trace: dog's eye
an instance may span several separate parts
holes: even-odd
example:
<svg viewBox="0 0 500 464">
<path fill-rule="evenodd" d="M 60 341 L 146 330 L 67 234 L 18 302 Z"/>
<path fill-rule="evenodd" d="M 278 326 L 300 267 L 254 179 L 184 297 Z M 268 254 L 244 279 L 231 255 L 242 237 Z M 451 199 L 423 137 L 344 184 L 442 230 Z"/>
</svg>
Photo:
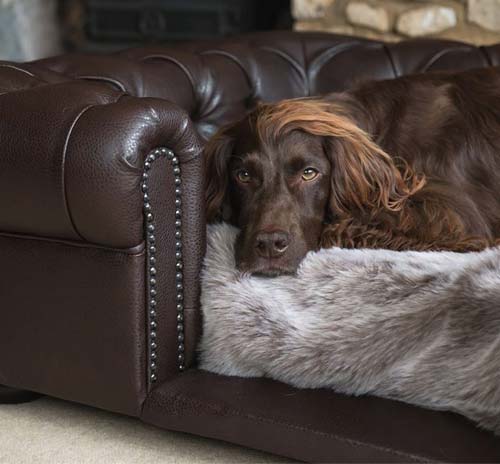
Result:
<svg viewBox="0 0 500 464">
<path fill-rule="evenodd" d="M 240 169 L 242 170 L 237 171 L 236 176 L 239 181 L 243 183 L 247 183 L 250 182 L 251 178 L 251 177 L 248 171 L 244 169 Z"/>
<path fill-rule="evenodd" d="M 310 167 L 305 169 L 304 169 L 302 173 L 302 179 L 305 181 L 310 181 L 316 178 L 318 174 L 318 171 L 315 169 Z"/>
</svg>

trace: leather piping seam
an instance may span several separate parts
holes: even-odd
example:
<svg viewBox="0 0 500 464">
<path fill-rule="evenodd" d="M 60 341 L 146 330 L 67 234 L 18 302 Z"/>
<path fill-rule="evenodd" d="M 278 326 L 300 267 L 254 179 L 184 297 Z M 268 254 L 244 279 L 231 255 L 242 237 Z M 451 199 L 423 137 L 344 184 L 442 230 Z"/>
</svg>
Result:
<svg viewBox="0 0 500 464">
<path fill-rule="evenodd" d="M 199 55 L 204 56 L 214 55 L 223 56 L 234 63 L 235 65 L 239 67 L 249 87 L 250 93 L 249 98 L 255 99 L 257 95 L 257 87 L 252 80 L 250 71 L 246 69 L 244 65 L 240 59 L 233 54 L 229 52 L 224 50 L 212 49 L 202 51 Z M 255 64 L 255 55 L 252 55 Z M 257 67 L 256 63 L 255 65 Z"/>
<path fill-rule="evenodd" d="M 86 240 L 78 230 L 76 226 L 68 204 L 67 197 L 67 189 L 65 171 L 65 167 L 68 147 L 69 143 L 73 130 L 77 123 L 86 111 L 96 106 L 92 104 L 85 107 L 79 112 L 73 121 L 67 133 L 63 149 L 63 152 L 61 160 L 61 178 L 64 208 L 68 219 L 72 227 L 74 232 L 80 239 L 84 241 Z"/>
<path fill-rule="evenodd" d="M 488 66 L 489 67 L 490 67 L 494 66 L 493 62 L 485 46 L 479 46 L 478 48 L 481 53 L 482 54 L 484 59 L 485 59 Z"/>
<path fill-rule="evenodd" d="M 222 405 L 226 414 L 247 419 L 256 422 L 272 424 L 303 432 L 309 432 L 317 435 L 335 439 L 341 442 L 346 443 L 354 447 L 365 447 L 391 454 L 395 456 L 402 457 L 417 462 L 441 462 L 428 458 L 382 446 L 350 438 L 342 437 L 335 433 L 325 432 L 296 424 L 287 422 L 274 418 L 269 418 L 254 414 L 246 413 L 218 402 L 218 405 Z M 200 403 L 204 406 L 207 405 L 194 398 L 191 398 L 175 390 L 174 395 L 174 400 L 179 399 L 182 401 Z"/>
<path fill-rule="evenodd" d="M 93 81 L 98 82 L 102 82 L 108 84 L 110 84 L 118 88 L 118 90 L 124 93 L 128 93 L 126 88 L 124 84 L 116 79 L 104 76 L 94 75 L 75 75 L 75 79 Z"/>
<path fill-rule="evenodd" d="M 384 44 L 384 49 L 385 53 L 388 58 L 391 68 L 392 69 L 394 78 L 400 77 L 401 73 L 397 70 L 393 56 L 390 50 L 387 45 L 388 44 Z"/>
<path fill-rule="evenodd" d="M 196 95 L 196 86 L 194 77 L 188 68 L 183 63 L 176 59 L 162 54 L 151 54 L 145 56 L 140 59 L 141 62 L 145 62 L 149 60 L 155 60 L 153 59 L 163 60 L 175 64 L 178 68 L 182 70 L 189 81 L 192 87 L 193 94 Z"/>
<path fill-rule="evenodd" d="M 76 235 L 83 241 L 87 241 L 83 235 L 78 230 L 74 221 L 67 199 L 67 188 L 65 172 L 65 168 L 67 155 L 67 151 L 71 136 L 76 125 L 84 114 L 89 110 L 96 107 L 105 106 L 118 103 L 125 94 L 121 93 L 114 101 L 104 103 L 92 104 L 86 106 L 78 113 L 71 125 L 66 136 L 61 162 L 61 178 L 63 198 L 64 208 L 68 219 Z"/>
<path fill-rule="evenodd" d="M 7 68 L 15 70 L 28 75 L 31 77 L 38 78 L 34 74 L 28 71 L 13 65 L 7 64 L 0 64 L 0 68 Z"/>
<path fill-rule="evenodd" d="M 95 244 L 86 242 L 84 243 L 61 239 L 20 234 L 5 232 L 0 232 L 0 237 L 17 240 L 25 240 L 46 242 L 48 243 L 75 248 L 84 248 L 101 250 L 107 252 L 118 253 L 128 255 L 139 255 L 143 253 L 145 249 L 145 245 L 144 242 L 132 247 L 126 248 L 118 248 Z"/>
<path fill-rule="evenodd" d="M 445 48 L 437 52 L 421 66 L 412 72 L 417 73 L 423 73 L 428 72 L 430 68 L 442 58 L 447 55 L 451 53 L 463 53 L 461 52 L 467 53 L 474 49 L 473 47 L 455 46 L 456 47 Z"/>
<path fill-rule="evenodd" d="M 302 61 L 304 69 L 304 90 L 305 96 L 310 97 L 311 95 L 311 82 L 309 72 L 309 61 L 307 60 L 306 47 L 304 40 L 303 41 L 301 36 L 299 40 L 301 48 L 302 57 Z"/>
</svg>

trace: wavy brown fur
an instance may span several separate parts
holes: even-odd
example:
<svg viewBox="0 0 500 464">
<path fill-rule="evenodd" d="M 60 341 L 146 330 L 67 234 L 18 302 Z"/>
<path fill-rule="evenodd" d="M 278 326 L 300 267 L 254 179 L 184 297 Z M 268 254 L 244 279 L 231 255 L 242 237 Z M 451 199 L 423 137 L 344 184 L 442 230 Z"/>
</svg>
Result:
<svg viewBox="0 0 500 464">
<path fill-rule="evenodd" d="M 213 222 L 222 217 L 222 207 L 226 194 L 228 184 L 227 165 L 234 140 L 226 135 L 228 128 L 223 128 L 216 133 L 208 142 L 204 151 L 207 160 L 206 165 L 207 166 L 205 178 L 206 206 L 206 216 L 208 222 Z"/>
<path fill-rule="evenodd" d="M 396 166 L 393 159 L 371 140 L 370 136 L 345 115 L 342 107 L 334 103 L 318 100 L 289 100 L 272 105 L 262 105 L 256 124 L 258 133 L 262 139 L 272 138 L 278 140 L 294 130 L 300 130 L 316 136 L 333 138 L 345 152 L 343 158 L 336 163 L 334 175 L 332 176 L 331 209 L 339 213 L 350 214 L 354 210 L 364 211 L 379 208 L 395 211 L 400 211 L 409 197 L 421 189 L 426 184 L 423 176 L 416 175 L 407 166 L 402 174 Z"/>
</svg>

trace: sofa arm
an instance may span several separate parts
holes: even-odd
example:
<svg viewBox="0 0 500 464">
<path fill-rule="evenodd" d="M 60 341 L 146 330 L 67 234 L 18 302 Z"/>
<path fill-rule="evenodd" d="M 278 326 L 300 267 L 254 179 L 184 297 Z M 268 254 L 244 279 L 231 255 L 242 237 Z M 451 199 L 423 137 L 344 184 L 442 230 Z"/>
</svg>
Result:
<svg viewBox="0 0 500 464">
<path fill-rule="evenodd" d="M 51 84 L 45 83 L 0 95 L 0 239 L 0 292 L 3 297 L 0 330 L 0 384 L 37 391 L 118 411 L 137 414 L 145 394 L 152 386 L 192 364 L 199 327 L 199 271 L 204 251 L 205 222 L 204 217 L 203 162 L 198 138 L 185 111 L 170 102 L 160 99 L 131 97 L 105 84 L 85 81 L 69 81 Z M 159 147 L 166 147 L 168 156 L 150 157 Z M 23 327 L 23 334 L 29 341 L 27 348 L 15 327 Z M 51 360 L 40 376 L 40 359 Z M 55 381 L 69 372 L 72 376 L 61 382 Z M 80 346 L 87 355 L 82 359 Z M 154 243 L 150 237 L 154 225 Z M 151 288 L 154 275 L 156 288 Z"/>
<path fill-rule="evenodd" d="M 102 84 L 74 81 L 58 84 L 41 86 L 0 96 L 0 114 L 5 115 L 0 122 L 0 142 L 2 149 L 0 160 L 0 231 L 81 241 L 112 247 L 127 248 L 140 244 L 143 240 L 143 219 L 140 187 L 145 155 L 156 146 L 168 146 L 178 154 L 182 164 L 198 156 L 200 149 L 196 135 L 191 129 L 189 118 L 183 110 L 163 100 L 129 97 Z"/>
</svg>

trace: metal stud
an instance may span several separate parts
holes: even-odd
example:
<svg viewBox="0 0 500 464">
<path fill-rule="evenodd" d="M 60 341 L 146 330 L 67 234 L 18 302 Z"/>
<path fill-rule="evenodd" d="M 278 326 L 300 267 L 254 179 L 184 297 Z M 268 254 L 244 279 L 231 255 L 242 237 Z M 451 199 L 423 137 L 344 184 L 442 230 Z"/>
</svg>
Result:
<svg viewBox="0 0 500 464">
<path fill-rule="evenodd" d="M 175 220 L 174 224 L 175 230 L 175 260 L 176 272 L 175 276 L 176 286 L 177 334 L 178 344 L 177 348 L 178 352 L 177 363 L 179 371 L 185 370 L 184 322 L 183 305 L 184 296 L 182 250 L 182 221 L 182 191 L 181 166 L 179 158 L 170 149 L 164 147 L 154 149 L 145 159 L 142 177 L 141 190 L 143 194 L 143 206 L 145 217 L 146 239 L 148 244 L 147 249 L 148 254 L 147 259 L 148 265 L 147 269 L 149 288 L 148 292 L 149 322 L 150 334 L 149 332 L 150 348 L 149 352 L 150 370 L 149 379 L 154 383 L 157 379 L 157 334 L 156 330 L 158 326 L 156 309 L 157 303 L 156 299 L 158 290 L 156 288 L 157 282 L 156 277 L 158 273 L 156 253 L 155 220 L 153 212 L 153 206 L 150 202 L 148 182 L 150 178 L 149 172 L 152 168 L 155 161 L 161 158 L 167 159 L 171 164 L 175 187 Z"/>
</svg>

